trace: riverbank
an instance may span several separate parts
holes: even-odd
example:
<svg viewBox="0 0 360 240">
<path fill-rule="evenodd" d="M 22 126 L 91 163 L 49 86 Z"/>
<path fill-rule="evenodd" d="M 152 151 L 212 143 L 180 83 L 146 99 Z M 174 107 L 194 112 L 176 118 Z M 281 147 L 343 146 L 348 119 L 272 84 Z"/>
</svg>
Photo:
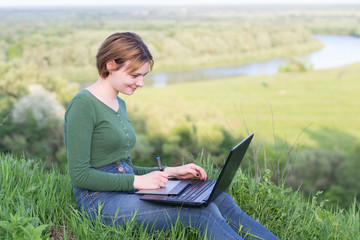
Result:
<svg viewBox="0 0 360 240">
<path fill-rule="evenodd" d="M 360 62 L 360 56 L 356 53 L 360 51 L 360 38 L 351 36 L 329 35 L 314 35 L 315 38 L 320 41 L 323 47 L 319 50 L 317 50 L 308 54 L 303 54 L 301 49 L 298 57 L 295 53 L 287 59 L 283 58 L 277 58 L 265 61 L 261 61 L 238 65 L 222 67 L 218 66 L 211 68 L 199 69 L 191 71 L 176 72 L 152 73 L 145 79 L 145 86 L 162 87 L 168 84 L 189 82 L 213 80 L 237 76 L 248 76 L 271 75 L 277 74 L 280 71 L 289 70 L 297 66 L 297 71 L 302 71 L 335 68 Z"/>
<path fill-rule="evenodd" d="M 323 44 L 315 38 L 314 38 L 305 42 L 290 44 L 263 49 L 256 49 L 249 51 L 238 52 L 234 51 L 230 53 L 222 54 L 200 54 L 196 56 L 187 57 L 179 61 L 175 62 L 170 58 L 164 59 L 156 59 L 156 64 L 152 73 L 167 72 L 184 72 L 207 68 L 242 65 L 254 62 L 260 62 L 278 58 L 291 59 L 297 56 L 305 56 L 322 48 Z"/>
</svg>

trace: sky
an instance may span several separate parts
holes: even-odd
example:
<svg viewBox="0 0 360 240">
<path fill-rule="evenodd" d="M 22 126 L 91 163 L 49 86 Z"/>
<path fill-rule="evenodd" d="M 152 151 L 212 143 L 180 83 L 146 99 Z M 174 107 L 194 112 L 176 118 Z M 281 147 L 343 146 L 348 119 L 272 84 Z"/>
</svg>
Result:
<svg viewBox="0 0 360 240">
<path fill-rule="evenodd" d="M 0 7 L 22 7 L 59 6 L 79 6 L 122 5 L 149 5 L 153 6 L 170 5 L 214 5 L 221 5 L 234 4 L 238 5 L 243 4 L 312 4 L 310 5 L 318 4 L 324 5 L 341 4 L 360 4 L 360 0 L 250 0 L 184 0 L 0 0 Z"/>
</svg>

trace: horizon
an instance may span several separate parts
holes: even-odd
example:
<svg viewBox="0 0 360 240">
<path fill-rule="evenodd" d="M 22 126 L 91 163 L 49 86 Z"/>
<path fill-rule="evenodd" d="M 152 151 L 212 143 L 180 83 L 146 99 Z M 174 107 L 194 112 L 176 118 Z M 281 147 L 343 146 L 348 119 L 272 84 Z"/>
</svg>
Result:
<svg viewBox="0 0 360 240">
<path fill-rule="evenodd" d="M 301 0 L 303 1 L 295 0 L 290 2 L 283 0 L 255 0 L 250 3 L 245 0 L 228 0 L 221 2 L 217 0 L 185 0 L 173 2 L 174 1 L 166 2 L 159 0 L 154 0 L 150 2 L 145 0 L 134 0 L 130 2 L 126 1 L 112 0 L 101 1 L 95 0 L 55 0 L 51 1 L 43 0 L 34 0 L 30 2 L 27 0 L 22 0 L 4 1 L 0 0 L 0 8 L 33 8 L 56 7 L 97 7 L 101 6 L 105 7 L 108 6 L 150 7 L 185 6 L 231 6 L 235 5 L 242 6 L 246 5 L 253 6 L 283 5 L 292 6 L 297 6 L 295 5 L 304 6 L 308 5 L 315 6 L 322 6 L 345 5 L 360 5 L 359 0 L 349 0 L 345 1 L 337 0 Z"/>
</svg>

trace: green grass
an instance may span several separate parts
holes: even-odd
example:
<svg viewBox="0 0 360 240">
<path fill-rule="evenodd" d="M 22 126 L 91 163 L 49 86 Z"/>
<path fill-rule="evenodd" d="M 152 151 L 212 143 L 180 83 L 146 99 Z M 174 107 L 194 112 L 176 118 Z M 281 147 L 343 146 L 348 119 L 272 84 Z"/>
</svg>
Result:
<svg viewBox="0 0 360 240">
<path fill-rule="evenodd" d="M 196 124 L 200 138 L 211 138 L 216 139 L 216 133 L 214 125 L 225 127 L 236 135 L 245 135 L 245 125 L 251 132 L 255 132 L 255 141 L 260 139 L 266 142 L 273 142 L 273 132 L 281 139 L 286 139 L 292 143 L 305 128 L 305 131 L 300 138 L 300 144 L 304 143 L 311 148 L 322 148 L 330 150 L 340 150 L 349 151 L 360 136 L 360 96 L 358 92 L 360 88 L 360 65 L 356 64 L 335 69 L 312 71 L 301 73 L 282 73 L 270 76 L 246 77 L 237 77 L 205 82 L 194 82 L 170 85 L 163 88 L 144 88 L 137 91 L 134 96 L 126 97 L 130 118 L 133 111 L 145 114 L 150 130 L 166 133 L 181 119 L 189 118 Z"/>
<path fill-rule="evenodd" d="M 32 161 L 1 154 L 0 162 L 0 239 L 45 239 L 49 237 L 54 237 L 54 232 L 57 237 L 68 236 L 63 238 L 90 239 L 203 239 L 196 229 L 183 228 L 178 222 L 168 231 L 147 232 L 145 226 L 137 226 L 134 221 L 128 222 L 127 226 L 120 227 L 106 226 L 97 220 L 91 221 L 84 217 L 77 209 L 68 174 L 63 175 L 56 170 L 50 171 L 45 171 L 43 165 Z M 229 192 L 242 209 L 255 219 L 263 224 L 282 239 L 360 239 L 359 215 L 360 217 L 359 206 L 355 204 L 347 210 L 339 209 L 327 210 L 323 208 L 323 203 L 319 203 L 316 196 L 307 201 L 303 200 L 299 192 L 281 187 L 277 187 L 269 181 L 270 173 L 266 173 L 264 177 L 265 181 L 261 183 L 253 180 L 239 170 L 230 188 Z M 203 166 L 209 174 L 210 178 L 215 178 L 218 173 L 213 167 L 209 159 L 200 155 L 196 162 Z"/>
</svg>

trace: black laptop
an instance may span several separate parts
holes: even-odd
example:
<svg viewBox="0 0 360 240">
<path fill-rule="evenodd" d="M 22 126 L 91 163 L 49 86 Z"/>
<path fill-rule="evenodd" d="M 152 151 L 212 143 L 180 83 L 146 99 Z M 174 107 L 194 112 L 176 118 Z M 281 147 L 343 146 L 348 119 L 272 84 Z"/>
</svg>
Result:
<svg viewBox="0 0 360 240">
<path fill-rule="evenodd" d="M 162 195 L 146 194 L 140 197 L 141 200 L 159 202 L 174 204 L 178 204 L 186 206 L 207 206 L 210 201 L 214 199 L 230 185 L 238 169 L 243 158 L 254 135 L 253 133 L 246 138 L 233 148 L 231 150 L 225 163 L 217 180 L 209 180 L 205 181 L 201 180 L 182 180 L 185 181 L 190 182 L 184 190 L 177 195 Z"/>
</svg>

